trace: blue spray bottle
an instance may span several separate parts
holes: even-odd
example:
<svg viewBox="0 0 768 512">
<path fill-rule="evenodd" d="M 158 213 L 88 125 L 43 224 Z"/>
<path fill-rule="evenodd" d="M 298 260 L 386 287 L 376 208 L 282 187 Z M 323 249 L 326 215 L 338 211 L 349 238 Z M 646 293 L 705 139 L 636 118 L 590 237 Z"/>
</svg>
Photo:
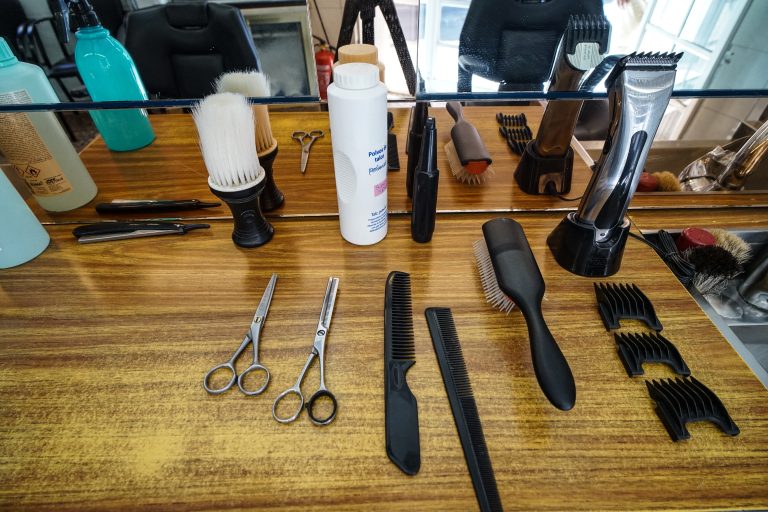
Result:
<svg viewBox="0 0 768 512">
<path fill-rule="evenodd" d="M 148 96 L 136 67 L 129 53 L 100 23 L 99 18 L 88 0 L 49 0 L 49 5 L 54 16 L 60 39 L 64 42 L 68 42 L 70 21 L 76 29 L 75 62 L 80 75 L 93 101 L 134 101 L 147 100 Z M 155 136 L 146 111 L 142 109 L 127 109 L 123 110 L 91 110 L 90 114 L 104 141 L 108 148 L 114 151 L 128 151 L 138 149 L 151 143 Z"/>
</svg>

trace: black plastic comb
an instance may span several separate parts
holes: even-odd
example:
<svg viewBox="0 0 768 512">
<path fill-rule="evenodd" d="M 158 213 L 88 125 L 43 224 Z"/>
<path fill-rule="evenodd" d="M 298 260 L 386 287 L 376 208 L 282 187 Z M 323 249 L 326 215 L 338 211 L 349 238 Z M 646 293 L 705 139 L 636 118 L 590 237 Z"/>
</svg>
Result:
<svg viewBox="0 0 768 512">
<path fill-rule="evenodd" d="M 635 284 L 594 283 L 595 291 L 600 315 L 607 330 L 618 329 L 620 326 L 619 319 L 634 319 L 644 321 L 652 329 L 656 331 L 662 331 L 663 327 L 657 317 L 652 304 L 642 291 Z"/>
<path fill-rule="evenodd" d="M 627 372 L 630 377 L 645 374 L 642 365 L 647 362 L 656 363 L 667 363 L 678 375 L 687 376 L 691 373 L 675 346 L 667 339 L 659 334 L 637 333 L 616 333 L 615 338 L 618 352 Z"/>
<path fill-rule="evenodd" d="M 425 313 L 446 390 L 476 495 L 481 511 L 499 511 L 503 510 L 480 420 L 451 311 L 447 308 L 427 308 Z"/>
<path fill-rule="evenodd" d="M 385 291 L 384 360 L 385 418 L 385 433 L 387 454 L 394 464 L 407 474 L 413 475 L 420 470 L 420 452 L 418 411 L 417 402 L 406 381 L 406 373 L 415 363 L 415 354 L 410 277 L 407 273 L 395 271 L 390 273 L 387 279 Z"/>
<path fill-rule="evenodd" d="M 682 379 L 667 379 L 646 381 L 650 396 L 656 403 L 656 412 L 673 440 L 677 441 L 691 438 L 686 426 L 687 423 L 708 420 L 715 424 L 725 433 L 731 436 L 737 436 L 740 431 L 717 396 L 709 389 L 693 377 Z"/>
</svg>

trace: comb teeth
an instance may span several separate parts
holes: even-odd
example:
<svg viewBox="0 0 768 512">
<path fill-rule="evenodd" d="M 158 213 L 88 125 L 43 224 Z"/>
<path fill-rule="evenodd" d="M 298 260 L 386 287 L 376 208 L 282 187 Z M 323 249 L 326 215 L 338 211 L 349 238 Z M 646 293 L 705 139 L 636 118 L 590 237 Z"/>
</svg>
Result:
<svg viewBox="0 0 768 512">
<path fill-rule="evenodd" d="M 570 15 L 565 34 L 565 53 L 572 54 L 576 52 L 576 46 L 580 43 L 599 43 L 599 53 L 603 54 L 607 53 L 610 36 L 611 25 L 606 17 L 602 15 Z"/>
<path fill-rule="evenodd" d="M 482 511 L 499 511 L 503 510 L 488 449 L 485 440 L 480 419 L 463 356 L 461 346 L 450 308 L 428 308 L 425 312 L 428 321 L 430 332 L 457 428 L 477 498 Z"/>
<path fill-rule="evenodd" d="M 474 242 L 473 249 L 480 277 L 481 283 L 487 302 L 493 307 L 508 314 L 514 309 L 515 305 L 514 301 L 500 289 L 486 243 L 484 239 L 479 239 Z"/>
<path fill-rule="evenodd" d="M 620 326 L 619 319 L 634 319 L 644 321 L 652 329 L 660 332 L 663 328 L 655 313 L 652 303 L 635 284 L 594 283 L 595 291 L 600 315 L 607 330 L 618 329 Z"/>
<path fill-rule="evenodd" d="M 659 334 L 637 333 L 617 334 L 614 335 L 618 352 L 627 372 L 630 377 L 645 374 L 642 365 L 647 362 L 665 363 L 669 366 L 679 375 L 687 376 L 691 373 L 675 346 L 667 339 Z"/>
<path fill-rule="evenodd" d="M 673 440 L 677 441 L 691 438 L 686 426 L 687 423 L 708 420 L 715 424 L 725 433 L 731 436 L 737 436 L 740 431 L 717 396 L 709 389 L 693 377 L 683 379 L 666 379 L 646 381 L 647 386 L 650 396 L 656 403 L 656 412 Z"/>
<path fill-rule="evenodd" d="M 385 313 L 386 331 L 390 333 L 391 343 L 387 344 L 390 359 L 399 360 L 415 360 L 415 350 L 412 311 L 410 275 L 403 272 L 392 272 L 387 281 L 385 303 L 386 301 Z"/>
</svg>

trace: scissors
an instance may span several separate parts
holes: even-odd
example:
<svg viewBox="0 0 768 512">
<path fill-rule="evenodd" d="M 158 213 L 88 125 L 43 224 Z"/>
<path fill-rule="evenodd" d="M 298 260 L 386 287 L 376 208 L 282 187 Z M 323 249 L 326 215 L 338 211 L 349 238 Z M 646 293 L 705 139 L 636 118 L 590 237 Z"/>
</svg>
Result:
<svg viewBox="0 0 768 512">
<path fill-rule="evenodd" d="M 339 278 L 331 277 L 328 282 L 320 317 L 316 332 L 312 350 L 295 384 L 277 396 L 273 405 L 272 412 L 274 419 L 281 423 L 290 423 L 296 420 L 305 406 L 305 400 L 301 390 L 301 384 L 308 369 L 316 356 L 320 361 L 320 382 L 318 390 L 306 401 L 306 406 L 310 420 L 317 425 L 326 425 L 332 422 L 335 417 L 337 409 L 337 402 L 335 396 L 326 388 L 324 380 L 324 361 L 326 336 L 329 329 L 339 282 Z M 288 395 L 297 395 L 300 401 L 299 405 L 295 413 L 289 417 L 278 417 L 277 408 L 279 402 Z M 318 400 L 325 397 L 330 398 L 332 405 L 332 411 L 324 418 L 318 418 L 312 410 Z"/>
<path fill-rule="evenodd" d="M 211 394 L 220 394 L 232 388 L 235 382 L 242 393 L 251 396 L 260 395 L 266 388 L 270 379 L 270 373 L 267 368 L 260 364 L 258 359 L 260 334 L 267 316 L 278 275 L 273 273 L 265 290 L 249 329 L 241 345 L 227 362 L 217 365 L 210 369 L 204 378 L 203 385 L 206 391 Z M 238 376 L 234 364 L 251 343 L 253 347 L 253 362 Z M 233 374 L 225 386 L 215 389 L 210 387 L 210 380 L 214 373 L 225 368 Z M 253 390 L 247 389 L 244 383 L 246 376 L 250 373 L 263 371 L 265 375 L 264 383 L 257 389 Z"/>
<path fill-rule="evenodd" d="M 291 137 L 302 145 L 301 165 L 301 173 L 304 174 L 305 172 L 311 147 L 316 139 L 319 138 L 324 137 L 324 132 L 321 130 L 313 130 L 309 132 L 299 131 L 293 132 Z"/>
</svg>

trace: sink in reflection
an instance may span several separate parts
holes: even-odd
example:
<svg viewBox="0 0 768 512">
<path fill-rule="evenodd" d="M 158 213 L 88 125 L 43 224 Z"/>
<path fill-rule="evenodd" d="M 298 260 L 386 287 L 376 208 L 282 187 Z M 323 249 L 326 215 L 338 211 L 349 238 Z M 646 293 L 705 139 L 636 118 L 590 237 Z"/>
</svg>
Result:
<svg viewBox="0 0 768 512">
<path fill-rule="evenodd" d="M 722 293 L 703 295 L 693 288 L 689 291 L 700 306 L 744 360 L 767 389 L 768 387 L 768 310 L 757 308 L 745 301 L 738 292 L 739 287 L 749 275 L 744 273 L 729 281 Z M 745 240 L 752 248 L 753 261 L 747 263 L 744 268 L 751 269 L 755 260 L 765 258 L 768 250 L 768 230 L 729 230 Z M 642 233 L 650 242 L 658 243 L 658 237 L 656 231 Z M 681 230 L 666 230 L 676 238 Z"/>
</svg>

